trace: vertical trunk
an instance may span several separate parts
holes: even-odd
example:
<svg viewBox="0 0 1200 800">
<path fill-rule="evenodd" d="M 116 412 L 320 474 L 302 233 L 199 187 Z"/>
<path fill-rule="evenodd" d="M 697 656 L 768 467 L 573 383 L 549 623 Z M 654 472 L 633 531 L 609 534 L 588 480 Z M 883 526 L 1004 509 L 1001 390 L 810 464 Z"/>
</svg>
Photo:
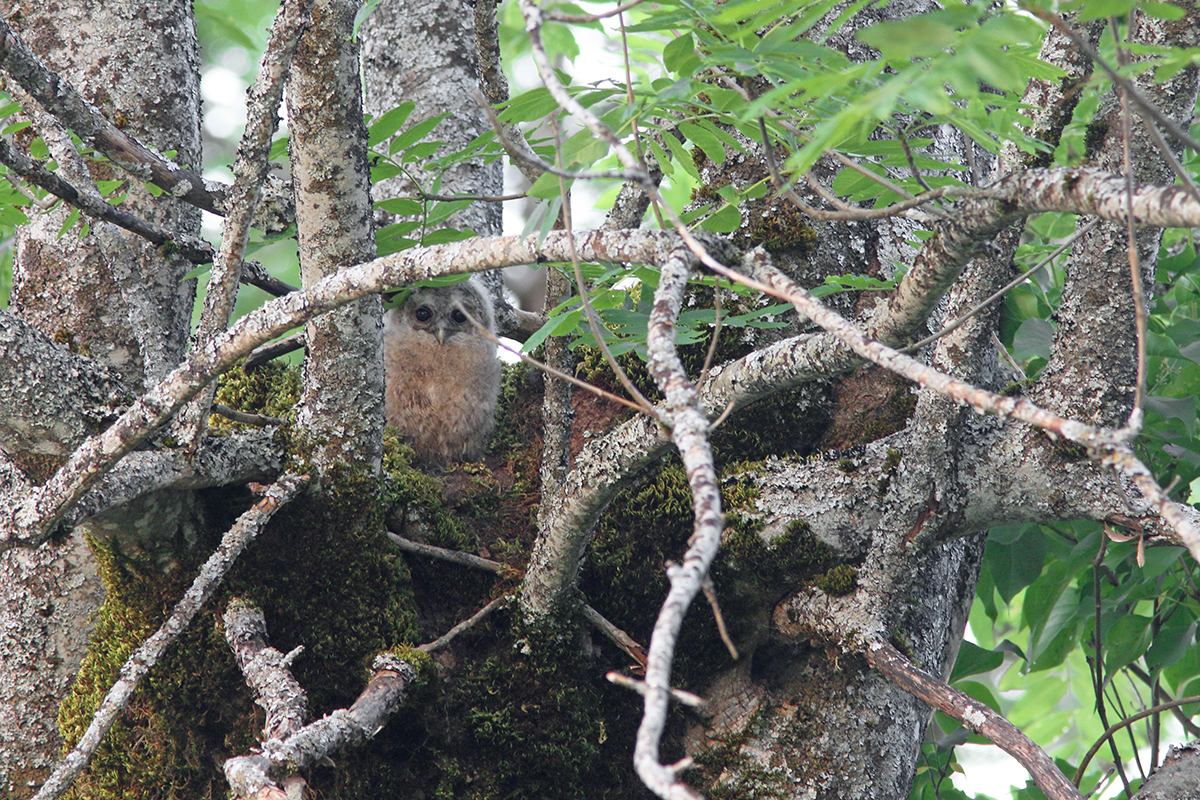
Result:
<svg viewBox="0 0 1200 800">
<path fill-rule="evenodd" d="M 195 286 L 182 278 L 191 266 L 182 260 L 166 258 L 138 239 L 107 224 L 93 224 L 84 236 L 81 222 L 60 236 L 69 211 L 61 207 L 37 216 L 17 237 L 11 310 L 31 325 L 81 353 L 112 365 L 132 388 L 150 385 L 176 364 L 185 350 Z M 164 151 L 174 150 L 182 164 L 200 163 L 199 60 L 191 3 L 170 0 L 133 5 L 95 1 L 30 7 L 4 3 L 3 13 L 36 52 L 112 118 L 146 142 Z M 33 551 L 9 551 L 0 557 L 0 627 L 7 631 L 0 659 L 5 665 L 0 682 L 0 770 L 6 790 L 37 778 L 57 755 L 61 745 L 56 724 L 58 705 L 78 668 L 103 591 L 80 530 L 70 538 Z M 135 183 L 122 206 L 139 215 L 193 235 L 199 232 L 200 212 L 164 196 L 155 198 Z M 67 132 L 38 124 L 38 130 L 73 181 L 86 187 L 90 180 L 120 178 L 107 167 L 70 158 Z M 47 478 L 46 466 L 27 475 L 33 482 Z"/>
<path fill-rule="evenodd" d="M 370 191 L 359 73 L 359 50 L 352 31 L 357 3 L 326 0 L 314 4 L 312 25 L 300 44 L 289 79 L 287 95 L 291 134 L 291 150 L 302 280 L 305 287 L 336 271 L 372 258 L 375 252 Z M 323 472 L 338 464 L 361 466 L 377 474 L 382 454 L 383 386 L 379 296 L 371 296 L 338 309 L 306 324 L 308 355 L 305 361 L 303 388 L 297 419 L 303 430 L 314 439 L 314 465 Z"/>
<path fill-rule="evenodd" d="M 439 155 L 460 150 L 491 127 L 485 114 L 474 98 L 478 85 L 472 5 L 464 0 L 440 0 L 433 2 L 382 0 L 361 28 L 363 47 L 367 111 L 377 117 L 408 100 L 416 103 L 407 125 L 442 114 L 447 115 L 428 138 L 446 143 Z M 438 193 L 497 195 L 502 193 L 503 179 L 500 162 L 485 164 L 479 159 L 453 167 L 443 176 Z M 499 234 L 502 225 L 500 204 L 477 202 L 452 217 L 451 225 L 470 228 L 482 236 Z M 380 198 L 413 193 L 417 187 L 401 176 L 381 183 L 376 188 Z M 415 164 L 410 166 L 426 191 L 435 175 Z"/>
</svg>

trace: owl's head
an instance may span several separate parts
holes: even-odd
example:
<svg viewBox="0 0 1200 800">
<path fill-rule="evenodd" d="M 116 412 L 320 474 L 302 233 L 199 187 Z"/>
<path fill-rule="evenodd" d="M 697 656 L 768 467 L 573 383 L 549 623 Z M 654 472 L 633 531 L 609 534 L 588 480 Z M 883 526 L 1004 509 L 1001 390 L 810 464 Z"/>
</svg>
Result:
<svg viewBox="0 0 1200 800">
<path fill-rule="evenodd" d="M 472 318 L 489 331 L 494 331 L 494 316 L 492 304 L 482 288 L 473 279 L 465 282 L 446 287 L 415 289 L 399 312 L 412 329 L 430 333 L 443 345 L 459 334 L 476 333 Z"/>
</svg>

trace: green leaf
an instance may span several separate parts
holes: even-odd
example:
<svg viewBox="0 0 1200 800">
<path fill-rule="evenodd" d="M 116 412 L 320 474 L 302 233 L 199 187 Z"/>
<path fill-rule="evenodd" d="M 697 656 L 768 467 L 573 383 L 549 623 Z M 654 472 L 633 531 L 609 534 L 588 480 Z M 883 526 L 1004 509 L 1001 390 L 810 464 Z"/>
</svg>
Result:
<svg viewBox="0 0 1200 800">
<path fill-rule="evenodd" d="M 409 216 L 422 214 L 425 209 L 424 204 L 419 201 L 408 198 L 394 198 L 377 202 L 374 204 L 376 208 L 394 214 L 402 216 Z"/>
<path fill-rule="evenodd" d="M 289 136 L 281 136 L 274 139 L 269 153 L 268 160 L 272 161 L 276 161 L 288 155 Z"/>
<path fill-rule="evenodd" d="M 377 119 L 372 121 L 368 129 L 369 135 L 368 141 L 370 147 L 374 147 L 378 144 L 388 139 L 402 128 L 415 106 L 415 101 L 405 101 L 398 106 L 385 113 Z"/>
<path fill-rule="evenodd" d="M 1141 615 L 1125 614 L 1117 619 L 1105 634 L 1103 640 L 1105 669 L 1110 673 L 1133 662 L 1145 653 L 1151 641 L 1152 635 L 1151 625 L 1152 619 Z"/>
<path fill-rule="evenodd" d="M 694 123 L 682 122 L 677 126 L 687 139 L 699 146 L 707 157 L 714 162 L 719 164 L 723 162 L 726 155 L 724 145 L 711 129 Z"/>
<path fill-rule="evenodd" d="M 558 104 L 544 87 L 539 87 L 524 93 L 509 101 L 500 115 L 503 121 L 509 123 L 539 120 L 558 110 Z"/>
<path fill-rule="evenodd" d="M 77 209 L 72 209 L 66 218 L 58 234 L 58 238 L 62 238 L 76 223 L 80 218 L 80 211 Z"/>
<path fill-rule="evenodd" d="M 667 44 L 663 50 L 663 63 L 670 72 L 683 76 L 689 76 L 700 66 L 701 62 L 695 51 L 695 44 L 691 33 L 687 32 Z"/>
<path fill-rule="evenodd" d="M 705 219 L 701 224 L 702 229 L 720 233 L 726 233 L 734 231 L 740 227 L 742 219 L 741 214 L 736 205 L 726 204 L 715 213 Z"/>
<path fill-rule="evenodd" d="M 547 199 L 559 197 L 562 191 L 563 180 L 558 176 L 548 172 L 543 172 L 527 191 L 527 194 L 532 197 Z M 572 181 L 566 181 L 566 185 L 569 192 Z"/>
<path fill-rule="evenodd" d="M 439 149 L 443 143 L 435 141 L 420 142 L 405 149 L 401 155 L 401 163 L 410 163 L 420 161 L 428 161 Z"/>
<path fill-rule="evenodd" d="M 465 240 L 476 236 L 477 235 L 473 230 L 469 229 L 442 228 L 426 234 L 423 238 L 422 245 L 427 246 Z"/>
<path fill-rule="evenodd" d="M 1145 655 L 1147 665 L 1152 671 L 1178 662 L 1195 642 L 1197 622 L 1184 619 L 1172 619 L 1158 631 Z"/>
<path fill-rule="evenodd" d="M 395 137 L 389 146 L 389 153 L 394 154 L 409 147 L 427 136 L 448 114 L 440 114 L 440 115 L 423 120 L 415 124 L 405 132 Z"/>
<path fill-rule="evenodd" d="M 202 275 L 208 274 L 211 271 L 212 263 L 198 265 L 183 276 L 182 280 L 187 280 L 199 278 Z"/>
<path fill-rule="evenodd" d="M 976 674 L 989 672 L 1001 666 L 1004 661 L 1003 653 L 983 649 L 965 639 L 962 643 L 950 677 L 950 682 L 953 683 L 963 677 Z M 999 706 L 992 706 L 998 710 Z"/>
<path fill-rule="evenodd" d="M 212 7 L 205 3 L 194 3 L 194 12 L 196 17 L 205 21 L 219 31 L 222 37 L 250 51 L 256 51 L 259 47 L 252 38 L 243 31 L 241 26 L 242 22 L 239 18 Z"/>
<path fill-rule="evenodd" d="M 1022 590 L 1029 586 L 1040 577 L 1047 552 L 1047 538 L 1038 525 L 1023 525 L 991 530 L 985 548 L 984 563 L 994 582 L 995 588 L 1006 603 L 1011 601 Z M 1019 531 L 1019 535 L 1006 543 L 1003 532 L 1014 528 Z"/>
</svg>

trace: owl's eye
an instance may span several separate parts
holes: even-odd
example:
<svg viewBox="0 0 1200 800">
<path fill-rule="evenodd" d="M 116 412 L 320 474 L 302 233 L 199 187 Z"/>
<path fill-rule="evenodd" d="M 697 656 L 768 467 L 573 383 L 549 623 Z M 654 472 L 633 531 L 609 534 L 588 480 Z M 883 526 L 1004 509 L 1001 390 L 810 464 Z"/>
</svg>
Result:
<svg viewBox="0 0 1200 800">
<path fill-rule="evenodd" d="M 433 311 L 427 307 L 423 306 L 417 309 L 414 313 L 415 318 L 421 323 L 429 322 L 433 317 Z"/>
<path fill-rule="evenodd" d="M 457 324 L 463 324 L 469 320 L 462 310 L 458 309 L 454 309 L 451 315 L 452 320 Z"/>
</svg>

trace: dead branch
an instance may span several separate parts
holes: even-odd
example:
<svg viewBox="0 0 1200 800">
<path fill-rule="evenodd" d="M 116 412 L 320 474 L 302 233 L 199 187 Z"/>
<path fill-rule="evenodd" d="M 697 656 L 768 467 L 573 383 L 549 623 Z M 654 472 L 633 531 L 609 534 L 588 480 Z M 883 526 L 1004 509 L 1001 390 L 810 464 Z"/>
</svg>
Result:
<svg viewBox="0 0 1200 800">
<path fill-rule="evenodd" d="M 339 750 L 362 743 L 375 735 L 399 707 L 417 676 L 416 671 L 408 662 L 390 652 L 377 656 L 372 667 L 374 675 L 361 694 L 349 708 L 339 709 L 283 739 L 266 740 L 258 754 L 227 759 L 224 767 L 226 778 L 234 795 L 239 798 L 247 798 L 262 792 L 280 791 L 278 782 L 321 761 Z"/>
<path fill-rule="evenodd" d="M 868 662 L 899 687 L 946 714 L 960 721 L 971 731 L 986 736 L 1025 767 L 1038 786 L 1050 800 L 1082 800 L 1082 795 L 1057 767 L 1052 758 L 1001 715 L 913 664 L 888 643 L 877 639 L 868 643 L 863 652 Z"/>
<path fill-rule="evenodd" d="M 302 727 L 308 716 L 306 693 L 289 671 L 290 664 L 304 649 L 300 647 L 285 655 L 268 644 L 265 617 L 258 607 L 244 600 L 236 599 L 231 601 L 222 618 L 225 628 L 225 637 L 248 684 L 254 691 L 256 704 L 264 709 L 266 717 L 262 736 L 263 740 L 284 738 Z"/>
</svg>

